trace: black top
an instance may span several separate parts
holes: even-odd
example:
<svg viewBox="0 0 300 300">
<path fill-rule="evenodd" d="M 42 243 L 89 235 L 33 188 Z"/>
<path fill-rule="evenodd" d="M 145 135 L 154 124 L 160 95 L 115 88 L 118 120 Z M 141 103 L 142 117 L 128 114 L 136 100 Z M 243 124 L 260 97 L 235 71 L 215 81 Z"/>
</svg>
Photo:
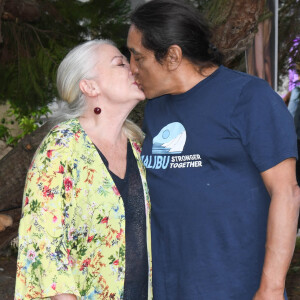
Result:
<svg viewBox="0 0 300 300">
<path fill-rule="evenodd" d="M 135 157 L 130 143 L 128 141 L 127 150 L 127 163 L 125 177 L 123 180 L 109 170 L 107 160 L 98 148 L 96 147 L 103 161 L 110 173 L 123 200 L 125 211 L 125 236 L 126 242 L 125 263 L 126 265 L 125 272 L 124 295 L 123 300 L 144 300 L 148 299 L 148 262 L 146 236 L 146 223 L 145 202 L 142 182 Z"/>
</svg>

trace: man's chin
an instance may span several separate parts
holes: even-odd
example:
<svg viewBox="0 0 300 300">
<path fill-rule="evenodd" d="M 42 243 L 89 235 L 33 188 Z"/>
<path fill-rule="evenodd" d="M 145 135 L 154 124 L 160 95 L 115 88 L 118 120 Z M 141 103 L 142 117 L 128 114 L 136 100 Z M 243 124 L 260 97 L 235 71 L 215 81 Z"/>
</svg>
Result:
<svg viewBox="0 0 300 300">
<path fill-rule="evenodd" d="M 156 97 L 153 95 L 154 94 L 146 90 L 143 90 L 143 91 L 145 95 L 146 99 L 151 99 Z"/>
</svg>

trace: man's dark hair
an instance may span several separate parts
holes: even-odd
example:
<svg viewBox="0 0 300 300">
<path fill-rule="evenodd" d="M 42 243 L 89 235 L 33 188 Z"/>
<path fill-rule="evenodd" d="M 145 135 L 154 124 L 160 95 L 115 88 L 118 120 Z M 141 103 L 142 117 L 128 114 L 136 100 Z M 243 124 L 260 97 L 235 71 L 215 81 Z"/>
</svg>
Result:
<svg viewBox="0 0 300 300">
<path fill-rule="evenodd" d="M 214 65 L 220 65 L 222 62 L 222 54 L 209 42 L 212 35 L 208 24 L 205 19 L 197 9 L 183 1 L 169 0 L 153 0 L 136 8 L 132 13 L 130 17 L 131 22 L 142 34 L 142 44 L 145 48 L 153 51 L 158 62 L 162 61 L 171 45 L 177 45 L 182 49 L 183 57 L 189 60 L 193 63 L 202 67 L 206 67 Z"/>
</svg>

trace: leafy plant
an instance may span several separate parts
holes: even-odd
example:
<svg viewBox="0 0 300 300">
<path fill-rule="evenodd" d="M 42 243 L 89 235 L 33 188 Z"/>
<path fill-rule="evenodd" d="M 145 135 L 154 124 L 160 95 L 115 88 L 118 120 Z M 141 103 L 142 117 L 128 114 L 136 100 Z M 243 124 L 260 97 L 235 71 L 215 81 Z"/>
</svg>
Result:
<svg viewBox="0 0 300 300">
<path fill-rule="evenodd" d="M 13 146 L 21 139 L 26 135 L 36 130 L 42 123 L 41 118 L 46 116 L 47 114 L 51 112 L 47 105 L 40 107 L 33 111 L 32 111 L 30 116 L 23 114 L 23 110 L 15 105 L 11 106 L 7 113 L 8 117 L 13 117 L 18 126 L 21 131 L 21 133 L 17 135 L 13 135 L 11 129 L 10 130 L 7 124 L 15 121 L 7 121 L 4 117 L 1 121 L 0 128 L 0 140 L 5 141 L 7 145 Z"/>
<path fill-rule="evenodd" d="M 15 144 L 20 138 L 36 129 L 41 116 L 48 112 L 47 106 L 57 95 L 55 78 L 58 65 L 63 58 L 70 49 L 86 40 L 97 38 L 108 38 L 114 40 L 119 48 L 125 45 L 128 27 L 128 16 L 130 9 L 130 0 L 92 0 L 83 2 L 71 0 L 20 0 L 16 1 L 8 0 L 0 8 L 0 47 L 0 103 L 10 102 L 12 109 L 11 114 L 15 116 L 22 133 L 19 137 L 12 137 L 6 123 L 2 123 L 0 138 L 10 144 Z"/>
</svg>

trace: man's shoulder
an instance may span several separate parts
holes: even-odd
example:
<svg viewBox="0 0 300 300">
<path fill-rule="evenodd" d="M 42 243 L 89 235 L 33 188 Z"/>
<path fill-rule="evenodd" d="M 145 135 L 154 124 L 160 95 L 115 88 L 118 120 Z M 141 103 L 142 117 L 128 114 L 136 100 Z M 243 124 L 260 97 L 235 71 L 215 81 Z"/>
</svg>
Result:
<svg viewBox="0 0 300 300">
<path fill-rule="evenodd" d="M 221 70 L 220 74 L 223 78 L 227 85 L 227 82 L 239 82 L 239 86 L 245 87 L 248 85 L 254 86 L 258 85 L 259 86 L 266 86 L 269 84 L 264 80 L 262 79 L 244 72 L 237 70 L 230 69 L 224 66 L 220 66 Z"/>
</svg>

